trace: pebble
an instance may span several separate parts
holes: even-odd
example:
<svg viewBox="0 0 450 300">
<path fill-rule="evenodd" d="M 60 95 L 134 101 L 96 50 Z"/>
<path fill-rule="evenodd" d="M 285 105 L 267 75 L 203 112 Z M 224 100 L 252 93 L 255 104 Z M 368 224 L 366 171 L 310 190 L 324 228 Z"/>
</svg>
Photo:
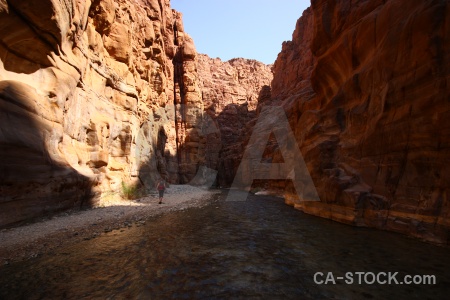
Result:
<svg viewBox="0 0 450 300">
<path fill-rule="evenodd" d="M 146 224 L 145 219 L 159 214 L 162 211 L 170 212 L 177 211 L 186 211 L 189 207 L 196 206 L 204 206 L 201 201 L 196 199 L 186 203 L 179 203 L 175 200 L 172 204 L 168 198 L 166 205 L 157 205 L 156 196 L 150 195 L 141 201 L 145 205 L 128 208 L 123 211 L 105 208 L 102 212 L 96 212 L 97 208 L 86 210 L 62 213 L 57 216 L 43 218 L 43 221 L 48 220 L 54 220 L 49 227 L 44 230 L 50 232 L 57 231 L 63 234 L 67 237 L 76 237 L 75 241 L 79 239 L 90 240 L 104 233 L 117 230 L 121 232 L 125 232 L 127 228 L 142 226 Z M 24 237 L 32 235 L 32 232 L 23 233 L 19 232 L 14 236 L 21 247 L 30 248 L 22 254 L 18 255 L 24 258 L 29 257 L 31 258 L 39 256 L 33 249 L 38 249 L 43 244 L 29 244 Z M 174 187 L 173 195 L 179 192 L 189 193 L 189 187 Z M 63 244 L 63 240 L 54 241 L 50 239 L 49 245 L 56 247 Z M 146 207 L 151 209 L 144 211 L 139 215 L 133 216 L 134 212 Z M 12 229 L 2 228 L 0 233 L 5 234 L 9 234 Z M 6 258 L 0 261 L 0 265 L 9 264 Z M 79 224 L 76 226 L 72 226 L 67 222 Z M 28 221 L 24 226 L 31 225 Z M 98 230 L 98 232 L 92 233 L 93 230 Z M 70 220 L 64 217 L 70 216 Z M 80 222 L 72 220 L 77 220 L 81 218 Z M 125 216 L 128 220 L 124 222 Z M 97 213 L 102 213 L 101 217 Z M 86 221 L 84 216 L 86 213 Z"/>
</svg>

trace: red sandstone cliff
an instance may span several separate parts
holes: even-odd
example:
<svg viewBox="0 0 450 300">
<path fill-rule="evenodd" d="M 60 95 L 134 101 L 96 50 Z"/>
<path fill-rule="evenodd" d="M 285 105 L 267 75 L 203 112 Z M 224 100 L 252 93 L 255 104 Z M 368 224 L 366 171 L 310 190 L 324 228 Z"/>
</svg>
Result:
<svg viewBox="0 0 450 300">
<path fill-rule="evenodd" d="M 219 185 L 231 185 L 259 112 L 264 105 L 283 105 L 321 200 L 317 202 L 305 202 L 296 198 L 291 185 L 283 181 L 272 182 L 272 187 L 287 187 L 286 202 L 308 213 L 351 224 L 398 231 L 436 242 L 448 243 L 450 220 L 448 195 L 450 178 L 448 136 L 450 128 L 449 79 L 449 1 L 415 0 L 328 1 L 316 0 L 297 22 L 292 41 L 285 42 L 273 68 L 273 82 L 270 67 L 251 60 L 236 59 L 225 62 L 197 54 L 192 40 L 184 31 L 180 14 L 170 9 L 169 0 L 105 0 L 56 2 L 52 1 L 11 1 L 0 2 L 0 226 L 80 205 L 104 200 L 120 190 L 122 182 L 150 187 L 157 177 L 163 176 L 174 182 L 204 183 L 215 175 L 207 172 L 217 170 Z M 270 162 L 283 161 L 275 140 L 271 139 L 262 159 Z"/>
<path fill-rule="evenodd" d="M 184 32 L 180 13 L 171 10 L 169 0 L 148 0 L 38 1 L 12 1 L 0 1 L 0 156 L 0 226 L 51 213 L 55 211 L 103 201 L 120 193 L 122 184 L 151 187 L 157 177 L 164 176 L 176 182 L 182 174 L 176 159 L 178 143 L 184 143 L 182 132 L 178 132 L 181 100 L 192 105 L 187 117 L 203 111 L 200 91 L 197 84 L 194 58 L 196 54 L 192 39 Z"/>
<path fill-rule="evenodd" d="M 202 92 L 202 99 L 207 117 L 213 122 L 217 132 L 208 135 L 205 142 L 206 150 L 205 165 L 209 168 L 218 172 L 216 182 L 219 186 L 230 186 L 233 180 L 235 171 L 240 163 L 245 147 L 245 140 L 251 129 L 251 121 L 255 118 L 258 104 L 262 98 L 267 97 L 267 90 L 273 78 L 271 67 L 255 60 L 238 58 L 223 62 L 219 58 L 213 59 L 205 55 L 199 55 L 197 65 L 200 82 L 199 84 Z"/>
<path fill-rule="evenodd" d="M 319 194 L 321 202 L 298 201 L 292 192 L 287 194 L 286 202 L 308 213 L 350 224 L 373 227 L 401 232 L 436 242 L 448 243 L 450 224 L 450 203 L 448 198 L 450 178 L 449 157 L 450 104 L 449 100 L 450 8 L 448 1 L 412 0 L 335 1 L 315 0 L 298 21 L 292 41 L 286 42 L 274 65 L 274 79 L 272 83 L 272 102 L 283 105 Z"/>
<path fill-rule="evenodd" d="M 169 0 L 116 0 L 22 1 L 0 1 L 0 157 L 0 226 L 31 219 L 60 210 L 88 205 L 97 205 L 121 194 L 122 186 L 138 186 L 144 190 L 151 189 L 157 177 L 166 177 L 170 182 L 205 184 L 214 179 L 219 165 L 219 151 L 226 151 L 229 140 L 247 119 L 248 112 L 255 109 L 261 86 L 270 84 L 272 73 L 269 67 L 255 61 L 239 59 L 223 62 L 197 54 L 193 41 L 184 31 L 181 14 L 171 9 Z M 223 111 L 234 111 L 229 105 L 247 106 L 238 115 L 243 122 L 227 122 L 228 128 L 223 130 L 221 115 Z"/>
</svg>

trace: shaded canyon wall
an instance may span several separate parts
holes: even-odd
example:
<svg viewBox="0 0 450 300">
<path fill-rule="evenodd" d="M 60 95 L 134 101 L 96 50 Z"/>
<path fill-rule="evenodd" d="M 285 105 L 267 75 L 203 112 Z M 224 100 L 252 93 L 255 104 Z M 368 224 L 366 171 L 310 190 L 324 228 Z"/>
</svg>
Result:
<svg viewBox="0 0 450 300">
<path fill-rule="evenodd" d="M 192 39 L 184 33 L 180 13 L 171 10 L 169 0 L 115 1 L 110 0 L 78 1 L 1 1 L 0 2 L 0 155 L 0 225 L 10 224 L 69 208 L 98 204 L 118 195 L 123 185 L 139 184 L 149 189 L 157 177 L 162 176 L 178 182 L 179 171 L 176 159 L 177 140 L 183 142 L 182 137 L 177 139 L 177 120 L 181 100 L 194 103 L 202 112 L 201 94 L 195 82 L 182 86 L 190 91 L 180 91 L 178 81 L 195 77 L 194 59 L 196 54 Z M 175 65 L 182 71 L 174 73 Z"/>
<path fill-rule="evenodd" d="M 258 105 L 265 99 L 270 96 L 270 84 L 273 78 L 272 66 L 264 64 L 255 60 L 238 58 L 223 62 L 218 58 L 213 59 L 205 55 L 200 55 L 197 60 L 198 66 L 198 73 L 201 80 L 199 84 L 202 92 L 202 98 L 206 115 L 213 123 L 217 131 L 207 136 L 206 143 L 206 154 L 205 161 L 208 168 L 217 171 L 216 181 L 212 184 L 217 186 L 226 187 L 232 184 L 236 170 L 240 162 L 245 149 L 248 134 L 250 133 L 256 117 Z"/>
<path fill-rule="evenodd" d="M 246 121 L 246 115 L 255 109 L 260 89 L 264 85 L 269 85 L 272 78 L 270 67 L 251 60 L 237 59 L 227 62 L 197 54 L 193 41 L 184 31 L 181 14 L 171 9 L 169 0 L 79 0 L 59 1 L 53 0 L 35 1 L 0 0 L 0 226 L 6 226 L 63 210 L 85 206 L 102 205 L 119 196 L 124 186 L 137 186 L 145 192 L 152 188 L 156 179 L 162 177 L 173 183 L 212 184 L 221 165 L 220 152 L 234 132 L 240 129 L 241 123 L 230 123 L 226 130 L 219 130 L 228 111 Z"/>
<path fill-rule="evenodd" d="M 450 169 L 448 165 L 450 157 L 449 138 L 450 123 L 449 70 L 450 7 L 448 1 L 413 0 L 333 1 L 315 0 L 298 21 L 291 41 L 285 42 L 274 66 L 271 103 L 284 108 L 320 197 L 320 202 L 300 201 L 288 181 L 284 184 L 287 189 L 286 202 L 307 213 L 354 225 L 367 226 L 396 231 L 439 243 L 449 243 L 450 215 L 449 189 L 450 185 Z M 281 161 L 280 155 L 276 154 L 273 161 Z"/>
</svg>

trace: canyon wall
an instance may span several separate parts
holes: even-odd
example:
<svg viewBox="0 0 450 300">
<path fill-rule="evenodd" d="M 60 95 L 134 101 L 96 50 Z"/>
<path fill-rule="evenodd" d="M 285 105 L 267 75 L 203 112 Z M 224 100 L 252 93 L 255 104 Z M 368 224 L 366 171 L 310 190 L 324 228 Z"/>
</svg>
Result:
<svg viewBox="0 0 450 300">
<path fill-rule="evenodd" d="M 272 83 L 272 104 L 283 105 L 320 198 L 320 202 L 300 200 L 292 189 L 292 184 L 287 183 L 286 202 L 307 213 L 354 225 L 375 227 L 404 233 L 438 243 L 449 243 L 450 215 L 449 189 L 450 185 L 450 169 L 447 165 L 450 157 L 449 138 L 450 123 L 449 70 L 450 7 L 448 1 L 418 0 L 329 1 L 315 0 L 298 21 L 291 41 L 285 42 L 274 66 L 274 79 Z M 280 160 L 279 155 L 274 155 L 274 161 Z"/>
<path fill-rule="evenodd" d="M 192 39 L 184 33 L 181 14 L 171 9 L 169 0 L 151 0 L 127 1 L 123 0 L 63 1 L 12 1 L 1 0 L 0 5 L 0 154 L 0 225 L 10 224 L 64 209 L 96 204 L 118 194 L 124 185 L 139 185 L 144 188 L 151 188 L 155 179 L 162 176 L 176 182 L 179 178 L 177 155 L 177 142 L 184 143 L 180 114 L 181 102 L 191 104 L 190 111 L 184 113 L 184 118 L 201 114 L 203 110 L 194 61 L 196 53 Z M 189 130 L 193 125 L 188 124 L 182 128 Z"/>
<path fill-rule="evenodd" d="M 181 14 L 171 9 L 169 0 L 79 0 L 59 1 L 53 0 L 35 1 L 0 0 L 0 176 L 0 226 L 7 226 L 66 209 L 100 205 L 120 196 L 124 189 L 137 186 L 142 195 L 152 189 L 156 178 L 163 177 L 173 183 L 212 184 L 222 163 L 220 156 L 224 146 L 247 119 L 247 114 L 255 109 L 261 86 L 270 84 L 272 77 L 270 67 L 252 60 L 237 59 L 225 62 L 197 54 L 193 41 L 184 31 Z M 227 128 L 219 130 L 229 114 L 244 120 L 229 123 Z"/>
<path fill-rule="evenodd" d="M 274 66 L 239 58 L 224 62 L 197 53 L 193 41 L 184 31 L 181 14 L 171 9 L 169 0 L 102 0 L 36 1 L 0 0 L 0 226 L 6 226 L 69 208 L 98 205 L 118 196 L 124 186 L 138 186 L 145 192 L 152 188 L 156 178 L 165 177 L 169 182 L 231 186 L 256 122 L 264 106 L 279 105 L 283 107 L 321 201 L 309 201 L 306 193 L 297 194 L 290 180 L 257 181 L 256 185 L 285 191 L 285 202 L 304 212 L 350 224 L 397 231 L 438 243 L 449 243 L 450 207 L 448 196 L 450 178 L 449 157 L 450 108 L 449 97 L 449 65 L 450 9 L 447 1 L 417 0 L 326 1 L 314 0 L 298 21 L 291 41 L 284 42 Z M 263 154 L 263 162 L 282 162 L 284 157 L 272 135 Z"/>
<path fill-rule="evenodd" d="M 224 62 L 217 58 L 213 59 L 205 55 L 199 55 L 197 62 L 200 85 L 205 112 L 218 130 L 212 134 L 208 135 L 206 141 L 206 155 L 205 160 L 207 168 L 217 171 L 216 185 L 224 187 L 232 184 L 236 170 L 240 162 L 245 149 L 246 139 L 252 128 L 252 121 L 256 116 L 258 104 L 270 95 L 270 84 L 273 78 L 272 66 L 250 59 L 237 58 Z"/>
</svg>

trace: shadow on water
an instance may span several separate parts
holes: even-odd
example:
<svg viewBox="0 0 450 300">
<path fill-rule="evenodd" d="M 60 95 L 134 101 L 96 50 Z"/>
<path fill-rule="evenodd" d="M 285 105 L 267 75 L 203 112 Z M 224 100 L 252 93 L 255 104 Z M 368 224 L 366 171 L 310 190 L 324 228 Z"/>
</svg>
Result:
<svg viewBox="0 0 450 300">
<path fill-rule="evenodd" d="M 77 299 L 81 298 L 186 299 L 222 299 L 239 298 L 296 299 L 446 299 L 450 290 L 450 259 L 448 249 L 422 243 L 397 234 L 370 229 L 353 227 L 304 214 L 285 205 L 282 199 L 265 196 L 250 196 L 246 202 L 226 202 L 223 197 L 202 208 L 193 208 L 153 218 L 144 226 L 132 228 L 124 232 L 115 231 L 38 258 L 0 268 L 0 298 L 19 298 L 31 295 L 35 298 L 58 298 Z M 334 276 L 345 276 L 345 272 L 398 272 L 397 279 L 401 281 L 404 275 L 435 275 L 437 284 L 433 285 L 358 284 L 356 278 L 354 284 L 347 284 L 342 280 L 336 280 L 336 284 L 331 283 L 319 285 L 313 282 L 315 272 L 333 272 Z"/>
</svg>

